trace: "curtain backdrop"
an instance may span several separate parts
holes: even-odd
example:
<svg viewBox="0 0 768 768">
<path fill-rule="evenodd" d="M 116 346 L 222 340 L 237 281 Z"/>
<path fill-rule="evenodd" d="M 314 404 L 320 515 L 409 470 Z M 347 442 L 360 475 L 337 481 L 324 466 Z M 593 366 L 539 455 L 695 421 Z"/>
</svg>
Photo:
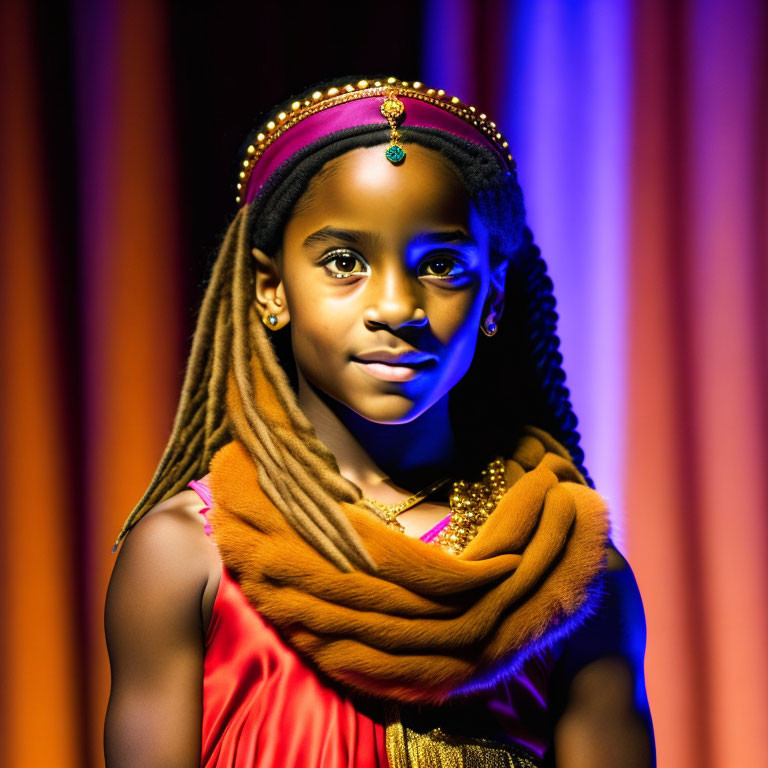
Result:
<svg viewBox="0 0 768 768">
<path fill-rule="evenodd" d="M 80 597 L 75 575 L 71 525 L 73 509 L 67 498 L 69 471 L 66 407 L 60 396 L 64 387 L 56 283 L 56 266 L 50 256 L 55 246 L 47 221 L 52 201 L 46 175 L 46 152 L 42 127 L 43 113 L 37 94 L 39 72 L 30 40 L 30 19 L 24 8 L 0 4 L 0 265 L 0 406 L 2 413 L 0 564 L 2 571 L 0 651 L 3 684 L 0 688 L 0 762 L 9 766 L 50 765 L 76 768 L 81 750 L 80 715 L 84 701 L 78 681 L 78 619 Z"/>
<path fill-rule="evenodd" d="M 768 14 L 761 0 L 701 0 L 697 2 L 524 0 L 481 3 L 429 2 L 424 76 L 498 114 L 517 157 L 532 229 L 550 266 L 559 303 L 562 348 L 590 471 L 611 505 L 616 541 L 634 568 L 644 600 L 648 627 L 647 680 L 660 765 L 684 768 L 764 764 L 768 758 L 768 539 L 766 528 L 768 334 L 765 307 L 768 284 Z M 437 25 L 470 31 L 458 39 L 435 33 Z"/>
<path fill-rule="evenodd" d="M 110 678 L 102 629 L 104 596 L 115 556 L 110 551 L 123 520 L 146 488 L 169 433 L 194 317 L 218 242 L 232 214 L 238 149 L 255 116 L 287 94 L 324 77 L 377 71 L 437 84 L 495 115 L 517 158 L 531 226 L 555 281 L 565 362 L 590 471 L 611 504 L 616 541 L 633 566 L 644 600 L 648 627 L 647 680 L 661 766 L 708 768 L 763 764 L 768 758 L 768 534 L 766 523 L 768 327 L 763 309 L 768 283 L 768 13 L 762 0 L 498 0 L 394 1 L 345 14 L 300 1 L 290 6 L 233 2 L 216 7 L 146 0 L 78 0 L 67 5 L 5 0 L 0 5 L 0 329 L 2 436 L 0 531 L 2 589 L 0 765 L 21 766 L 102 766 L 102 728 Z M 388 35 L 393 17 L 401 20 L 396 45 Z"/>
</svg>

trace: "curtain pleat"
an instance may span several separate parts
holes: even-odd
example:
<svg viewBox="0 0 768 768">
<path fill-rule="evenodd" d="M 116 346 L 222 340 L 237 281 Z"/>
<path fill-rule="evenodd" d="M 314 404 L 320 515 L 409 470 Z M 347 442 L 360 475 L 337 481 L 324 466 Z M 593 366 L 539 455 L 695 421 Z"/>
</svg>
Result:
<svg viewBox="0 0 768 768">
<path fill-rule="evenodd" d="M 143 494 L 168 437 L 181 382 L 184 348 L 181 336 L 183 269 L 179 252 L 175 146 L 173 133 L 167 22 L 164 5 L 146 0 L 102 3 L 82 0 L 76 11 L 77 56 L 76 69 L 80 181 L 81 281 L 84 296 L 81 334 L 84 344 L 85 452 L 88 564 L 84 598 L 90 620 L 86 641 L 90 676 L 88 706 L 90 761 L 97 766 L 103 759 L 103 723 L 109 691 L 109 671 L 102 618 L 108 580 L 116 557 L 110 550 L 127 514 Z"/>
<path fill-rule="evenodd" d="M 57 344 L 58 313 L 50 254 L 55 248 L 49 223 L 45 157 L 31 15 L 29 5 L 20 0 L 0 4 L 0 254 L 0 399 L 2 443 L 0 469 L 0 556 L 2 627 L 0 634 L 0 665 L 2 669 L 0 692 L 0 765 L 78 767 L 80 748 L 79 708 L 81 692 L 76 668 L 75 613 L 69 598 L 74 580 L 72 508 L 67 497 L 67 477 L 72 469 L 66 449 L 62 366 L 66 365 Z"/>
</svg>

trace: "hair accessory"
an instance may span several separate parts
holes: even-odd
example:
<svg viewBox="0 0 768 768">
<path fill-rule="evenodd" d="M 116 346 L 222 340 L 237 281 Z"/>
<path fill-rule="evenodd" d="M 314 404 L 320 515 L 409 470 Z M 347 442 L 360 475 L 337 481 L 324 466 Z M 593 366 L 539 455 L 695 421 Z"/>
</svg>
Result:
<svg viewBox="0 0 768 768">
<path fill-rule="evenodd" d="M 405 110 L 405 105 L 398 99 L 396 90 L 391 88 L 380 108 L 382 114 L 387 120 L 390 126 L 391 134 L 390 145 L 387 149 L 385 154 L 388 160 L 394 164 L 400 163 L 405 157 L 406 153 L 399 141 L 401 135 L 397 129 L 398 120 L 403 118 Z"/>
<path fill-rule="evenodd" d="M 482 146 L 491 147 L 498 157 L 501 171 L 515 175 L 515 162 L 509 151 L 508 143 L 488 116 L 441 89 L 428 88 L 419 81 L 409 82 L 389 77 L 371 82 L 365 79 L 328 88 L 324 92 L 317 90 L 293 102 L 261 127 L 248 147 L 239 172 L 236 201 L 240 205 L 252 203 L 272 174 L 288 159 L 317 140 L 353 127 L 383 125 L 382 115 L 390 127 L 390 142 L 385 155 L 393 163 L 401 162 L 406 155 L 399 138 L 402 127 L 430 128 L 440 130 Z"/>
<path fill-rule="evenodd" d="M 490 321 L 482 324 L 481 328 L 484 334 L 489 337 L 494 336 L 498 329 L 496 324 Z"/>
</svg>

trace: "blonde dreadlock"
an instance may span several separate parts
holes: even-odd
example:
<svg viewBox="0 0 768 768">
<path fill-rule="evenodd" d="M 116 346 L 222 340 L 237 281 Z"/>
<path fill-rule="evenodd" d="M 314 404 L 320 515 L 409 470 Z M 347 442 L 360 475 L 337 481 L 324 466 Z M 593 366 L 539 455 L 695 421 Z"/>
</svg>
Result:
<svg viewBox="0 0 768 768">
<path fill-rule="evenodd" d="M 376 568 L 338 502 L 358 503 L 363 496 L 359 488 L 340 474 L 334 457 L 320 441 L 298 403 L 253 304 L 254 268 L 249 249 L 249 206 L 241 207 L 226 233 L 199 312 L 177 412 L 170 437 L 150 485 L 125 522 L 112 550 L 152 506 L 184 489 L 189 481 L 205 473 L 213 454 L 231 438 L 241 441 L 259 469 L 260 481 L 265 493 L 300 535 L 341 569 L 347 571 L 355 567 L 374 572 Z M 254 387 L 259 378 L 271 386 L 288 419 L 287 425 L 268 420 L 255 408 Z"/>
</svg>

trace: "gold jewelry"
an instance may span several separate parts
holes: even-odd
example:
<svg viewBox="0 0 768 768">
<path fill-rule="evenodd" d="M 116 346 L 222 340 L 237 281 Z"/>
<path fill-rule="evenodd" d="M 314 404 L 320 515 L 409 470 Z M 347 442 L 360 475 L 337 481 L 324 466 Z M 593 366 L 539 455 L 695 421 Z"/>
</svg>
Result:
<svg viewBox="0 0 768 768">
<path fill-rule="evenodd" d="M 354 100 L 376 96 L 384 97 L 384 104 L 391 104 L 386 111 L 398 109 L 396 103 L 404 104 L 398 97 L 406 96 L 439 107 L 460 118 L 483 134 L 504 160 L 511 172 L 515 172 L 516 164 L 509 150 L 509 144 L 493 121 L 483 112 L 440 89 L 429 88 L 419 81 L 403 81 L 392 76 L 382 80 L 370 81 L 363 79 L 355 83 L 329 87 L 325 92 L 315 91 L 290 104 L 289 109 L 280 112 L 267 122 L 257 134 L 254 143 L 248 146 L 238 175 L 236 203 L 240 203 L 255 165 L 266 149 L 288 130 L 306 118 L 323 110 Z M 398 115 L 392 114 L 392 120 L 383 112 L 393 132 L 389 149 L 396 158 L 394 147 L 399 146 L 396 127 L 391 123 L 402 117 L 402 112 Z"/>
<path fill-rule="evenodd" d="M 507 490 L 505 462 L 503 457 L 496 457 L 481 473 L 481 480 L 469 484 L 463 480 L 454 483 L 450 498 L 452 514 L 450 522 L 432 542 L 453 554 L 459 554 L 477 533 L 478 529 L 496 507 Z"/>
<path fill-rule="evenodd" d="M 507 489 L 505 463 L 503 457 L 496 457 L 481 473 L 480 480 L 470 484 L 464 480 L 454 481 L 449 499 L 451 514 L 450 522 L 431 542 L 452 554 L 459 554 L 476 534 L 478 529 L 495 508 Z M 445 478 L 398 504 L 388 505 L 363 497 L 370 509 L 394 529 L 404 533 L 404 528 L 397 518 L 402 512 L 418 503 L 450 478 Z"/>
<path fill-rule="evenodd" d="M 364 500 L 371 506 L 373 512 L 375 513 L 391 527 L 402 532 L 405 531 L 397 519 L 401 513 L 417 504 L 447 482 L 451 478 L 445 477 L 433 483 L 422 490 L 402 501 L 394 504 L 385 504 L 364 496 Z"/>
<path fill-rule="evenodd" d="M 276 327 L 279 321 L 278 317 L 275 314 L 270 313 L 262 315 L 262 321 L 267 328 L 272 328 Z"/>
<path fill-rule="evenodd" d="M 385 153 L 387 159 L 394 164 L 400 163 L 405 157 L 406 153 L 399 141 L 401 135 L 397 129 L 398 121 L 402 120 L 404 115 L 405 107 L 404 103 L 397 98 L 397 91 L 393 88 L 388 92 L 386 97 L 380 108 L 382 114 L 387 120 L 390 126 L 390 144 Z"/>
<path fill-rule="evenodd" d="M 481 329 L 486 336 L 491 337 L 497 332 L 498 328 L 496 324 L 490 321 L 481 325 Z"/>
</svg>

